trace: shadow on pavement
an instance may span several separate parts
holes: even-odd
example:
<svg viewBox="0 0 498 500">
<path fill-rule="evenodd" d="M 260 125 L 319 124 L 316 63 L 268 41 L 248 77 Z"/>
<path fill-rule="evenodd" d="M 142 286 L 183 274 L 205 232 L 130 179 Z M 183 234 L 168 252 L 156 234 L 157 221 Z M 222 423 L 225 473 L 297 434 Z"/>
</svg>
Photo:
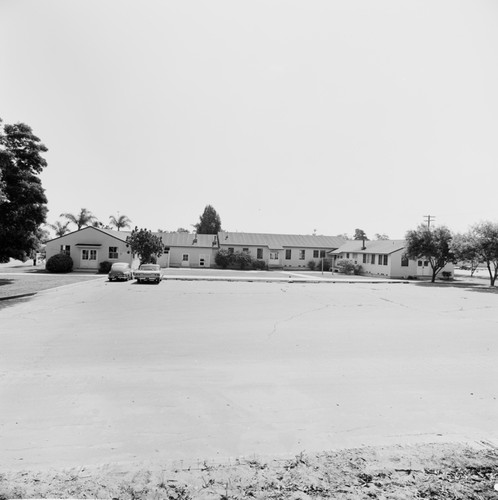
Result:
<svg viewBox="0 0 498 500">
<path fill-rule="evenodd" d="M 437 287 L 438 288 L 445 288 L 450 287 L 454 288 L 463 289 L 470 291 L 484 293 L 498 293 L 498 288 L 483 284 L 478 283 L 458 282 L 453 281 L 443 282 L 437 282 L 433 283 L 425 281 L 426 282 L 414 282 L 415 286 L 431 288 Z"/>
</svg>

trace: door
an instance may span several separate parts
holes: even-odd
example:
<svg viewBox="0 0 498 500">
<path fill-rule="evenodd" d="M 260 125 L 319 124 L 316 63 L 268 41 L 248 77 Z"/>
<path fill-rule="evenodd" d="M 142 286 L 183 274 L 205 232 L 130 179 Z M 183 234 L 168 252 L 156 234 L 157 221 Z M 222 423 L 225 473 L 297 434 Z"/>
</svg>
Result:
<svg viewBox="0 0 498 500">
<path fill-rule="evenodd" d="M 280 263 L 279 252 L 277 251 L 270 251 L 269 260 L 269 265 L 279 265 Z"/>
<path fill-rule="evenodd" d="M 96 249 L 81 249 L 81 268 L 88 269 L 95 269 L 98 267 L 97 262 L 98 253 Z"/>
</svg>

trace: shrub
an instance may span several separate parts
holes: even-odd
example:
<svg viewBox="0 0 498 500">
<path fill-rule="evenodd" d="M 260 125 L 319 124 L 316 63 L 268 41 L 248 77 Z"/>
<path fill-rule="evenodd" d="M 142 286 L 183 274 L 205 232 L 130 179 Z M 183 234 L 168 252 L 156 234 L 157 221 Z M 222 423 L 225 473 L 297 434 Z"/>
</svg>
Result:
<svg viewBox="0 0 498 500">
<path fill-rule="evenodd" d="M 310 260 L 307 264 L 308 268 L 312 271 L 314 271 L 316 266 L 316 262 L 314 260 Z"/>
<path fill-rule="evenodd" d="M 108 261 L 101 261 L 99 265 L 99 274 L 107 274 L 110 272 L 112 265 L 112 263 Z"/>
<path fill-rule="evenodd" d="M 261 260 L 254 260 L 253 259 L 252 264 L 253 269 L 260 270 L 264 270 L 266 269 L 266 265 L 265 261 Z"/>
<path fill-rule="evenodd" d="M 252 262 L 252 258 L 250 254 L 247 252 L 236 252 L 234 256 L 234 262 L 238 265 L 239 265 L 241 270 L 243 270 L 251 266 Z"/>
<path fill-rule="evenodd" d="M 356 264 L 354 265 L 353 274 L 356 275 L 361 275 L 363 271 L 363 270 L 362 266 L 358 264 Z"/>
<path fill-rule="evenodd" d="M 339 259 L 336 263 L 336 267 L 340 273 L 345 274 L 350 274 L 354 272 L 355 266 L 354 262 L 348 259 Z"/>
<path fill-rule="evenodd" d="M 452 274 L 451 272 L 447 271 L 443 271 L 442 274 L 443 279 L 449 280 L 451 278 Z"/>
<path fill-rule="evenodd" d="M 67 273 L 72 271 L 73 267 L 73 262 L 72 258 L 68 255 L 62 253 L 51 256 L 46 263 L 46 270 L 52 273 Z"/>
<path fill-rule="evenodd" d="M 215 258 L 215 263 L 219 266 L 225 269 L 233 262 L 234 258 L 234 254 L 225 249 L 221 249 L 216 253 Z"/>
</svg>

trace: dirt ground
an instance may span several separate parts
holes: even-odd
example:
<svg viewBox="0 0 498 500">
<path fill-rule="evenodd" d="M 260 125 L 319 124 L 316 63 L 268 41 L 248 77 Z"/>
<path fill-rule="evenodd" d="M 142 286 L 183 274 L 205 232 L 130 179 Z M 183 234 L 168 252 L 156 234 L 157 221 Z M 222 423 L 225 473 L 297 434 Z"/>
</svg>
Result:
<svg viewBox="0 0 498 500">
<path fill-rule="evenodd" d="M 422 285 L 176 282 L 140 286 L 132 283 L 109 283 L 98 280 L 75 287 L 59 288 L 0 311 L 0 376 L 1 496 L 159 498 L 309 498 L 495 498 L 497 427 L 497 294 L 487 288 L 443 287 Z"/>
<path fill-rule="evenodd" d="M 289 459 L 265 459 L 254 456 L 218 463 L 207 460 L 189 464 L 179 462 L 168 467 L 155 466 L 107 464 L 99 468 L 82 466 L 74 469 L 35 471 L 8 471 L 0 474 L 0 498 L 65 498 L 176 499 L 283 499 L 303 500 L 319 498 L 348 499 L 436 499 L 489 500 L 498 498 L 498 449 L 483 443 L 471 447 L 455 444 L 400 445 L 393 447 L 371 447 L 323 452 L 314 454 L 301 453 Z"/>
</svg>

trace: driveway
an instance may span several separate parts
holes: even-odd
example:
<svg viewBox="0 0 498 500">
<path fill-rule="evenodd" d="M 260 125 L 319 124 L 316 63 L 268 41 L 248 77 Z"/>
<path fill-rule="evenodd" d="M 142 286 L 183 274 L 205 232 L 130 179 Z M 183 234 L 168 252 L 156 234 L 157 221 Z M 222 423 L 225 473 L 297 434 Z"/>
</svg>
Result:
<svg viewBox="0 0 498 500">
<path fill-rule="evenodd" d="M 498 442 L 497 419 L 498 342 L 497 295 L 463 288 L 429 287 L 410 284 L 369 284 L 235 283 L 207 281 L 166 281 L 157 286 L 96 280 L 76 286 L 43 292 L 26 302 L 0 310 L 0 436 L 0 462 L 5 468 L 64 467 L 91 464 L 214 459 L 247 455 L 288 455 L 309 451 L 382 444 L 484 440 Z"/>
</svg>

